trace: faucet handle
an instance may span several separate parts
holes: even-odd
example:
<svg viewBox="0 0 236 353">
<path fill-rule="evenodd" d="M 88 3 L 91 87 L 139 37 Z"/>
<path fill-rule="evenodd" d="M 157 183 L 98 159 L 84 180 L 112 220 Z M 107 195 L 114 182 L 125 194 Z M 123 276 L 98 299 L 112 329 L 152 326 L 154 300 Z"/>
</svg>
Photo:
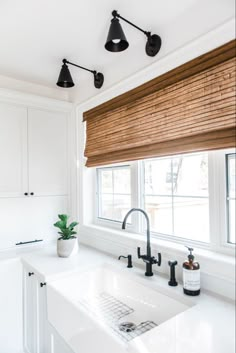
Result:
<svg viewBox="0 0 236 353">
<path fill-rule="evenodd" d="M 146 255 L 141 255 L 141 249 L 139 246 L 137 249 L 137 255 L 140 260 L 140 258 L 144 260 L 142 261 L 149 263 L 150 261 L 150 257 L 149 257 Z"/>
<path fill-rule="evenodd" d="M 158 253 L 158 257 L 157 264 L 159 266 L 161 266 L 162 258 L 162 257 L 161 253 Z"/>
<path fill-rule="evenodd" d="M 141 248 L 139 247 L 137 247 L 137 255 L 139 259 L 143 257 L 141 254 Z"/>
</svg>

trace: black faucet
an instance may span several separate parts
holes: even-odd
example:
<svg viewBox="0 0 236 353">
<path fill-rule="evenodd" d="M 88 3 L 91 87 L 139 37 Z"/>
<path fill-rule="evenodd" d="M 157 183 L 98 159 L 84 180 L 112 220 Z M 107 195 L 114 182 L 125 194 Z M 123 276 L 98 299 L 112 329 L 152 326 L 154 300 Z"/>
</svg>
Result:
<svg viewBox="0 0 236 353">
<path fill-rule="evenodd" d="M 158 261 L 155 257 L 151 256 L 150 234 L 150 223 L 149 218 L 146 212 L 143 210 L 139 208 L 132 208 L 126 215 L 123 221 L 122 225 L 122 229 L 125 229 L 126 225 L 127 219 L 132 212 L 137 211 L 141 212 L 145 216 L 147 223 L 147 254 L 145 255 L 141 255 L 140 251 L 140 247 L 137 248 L 137 252 L 138 258 L 141 258 L 146 264 L 146 269 L 145 276 L 153 276 L 152 267 L 153 264 L 158 264 L 156 265 L 161 266 L 161 253 L 158 253 Z"/>
</svg>

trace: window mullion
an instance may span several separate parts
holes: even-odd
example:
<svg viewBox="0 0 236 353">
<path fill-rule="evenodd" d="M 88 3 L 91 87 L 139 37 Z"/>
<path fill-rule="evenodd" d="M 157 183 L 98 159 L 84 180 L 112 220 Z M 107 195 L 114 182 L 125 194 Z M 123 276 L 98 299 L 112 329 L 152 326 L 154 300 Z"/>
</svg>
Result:
<svg viewBox="0 0 236 353">
<path fill-rule="evenodd" d="M 216 250 L 220 247 L 221 239 L 222 226 L 221 221 L 224 211 L 222 209 L 222 203 L 223 199 L 222 194 L 223 189 L 222 188 L 222 157 L 221 153 L 216 151 L 208 152 L 208 174 L 209 196 L 209 218 L 210 240 L 210 246 L 212 250 Z"/>
<path fill-rule="evenodd" d="M 112 217 L 114 220 L 114 170 L 112 170 L 112 206 L 113 204 L 112 211 Z"/>
<path fill-rule="evenodd" d="M 139 202 L 139 206 L 141 209 L 145 209 L 145 172 L 144 163 L 145 162 L 142 161 L 138 162 L 139 174 L 138 173 L 139 181 L 139 195 L 140 193 Z M 144 231 L 144 219 L 140 212 L 139 217 L 139 233 L 143 233 Z"/>
<path fill-rule="evenodd" d="M 99 215 L 100 212 L 102 212 L 102 203 L 101 196 L 102 198 L 101 191 L 101 186 L 100 175 L 100 171 L 98 170 L 96 170 L 96 195 L 95 210 L 95 214 L 98 215 Z"/>
<path fill-rule="evenodd" d="M 175 229 L 174 224 L 175 223 L 174 216 L 174 192 L 173 175 L 173 158 L 171 158 L 171 184 L 172 182 L 171 187 L 171 199 L 172 215 L 172 234 L 174 237 L 175 233 Z"/>
<path fill-rule="evenodd" d="M 139 162 L 133 162 L 131 166 L 131 204 L 132 208 L 135 207 L 135 208 L 140 207 L 140 186 L 139 167 Z M 136 212 L 132 214 L 133 225 L 133 229 L 136 233 L 140 233 L 140 216 L 138 212 Z"/>
</svg>

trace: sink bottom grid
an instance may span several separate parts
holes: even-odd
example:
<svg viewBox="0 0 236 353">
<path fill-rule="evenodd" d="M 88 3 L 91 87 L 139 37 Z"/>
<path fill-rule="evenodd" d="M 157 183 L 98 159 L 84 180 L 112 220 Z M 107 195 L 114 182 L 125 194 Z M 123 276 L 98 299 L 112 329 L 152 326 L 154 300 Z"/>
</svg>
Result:
<svg viewBox="0 0 236 353">
<path fill-rule="evenodd" d="M 120 338 L 124 342 L 128 342 L 137 337 L 154 328 L 158 325 L 152 321 L 146 321 L 136 325 L 135 329 L 128 331 L 121 331 L 119 327 L 121 323 L 121 319 L 134 312 L 134 309 L 130 307 L 118 299 L 111 295 L 104 292 L 96 296 L 93 296 L 92 300 L 88 300 L 84 299 L 79 301 L 87 311 L 94 316 L 101 322 L 110 328 L 116 336 Z"/>
</svg>

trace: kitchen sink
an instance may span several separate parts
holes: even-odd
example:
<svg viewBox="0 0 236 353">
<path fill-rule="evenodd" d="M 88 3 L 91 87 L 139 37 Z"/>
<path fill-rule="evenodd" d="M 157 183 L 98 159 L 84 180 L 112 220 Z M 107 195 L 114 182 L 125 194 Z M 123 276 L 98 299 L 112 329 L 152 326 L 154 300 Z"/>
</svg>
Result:
<svg viewBox="0 0 236 353">
<path fill-rule="evenodd" d="M 120 353 L 126 350 L 129 343 L 138 337 L 145 334 L 149 331 L 155 332 L 161 324 L 188 309 L 192 304 L 183 300 L 178 300 L 167 295 L 161 291 L 154 290 L 135 279 L 135 276 L 125 274 L 121 271 L 104 264 L 103 266 L 83 272 L 74 273 L 62 279 L 59 279 L 49 284 L 47 288 L 48 302 L 48 318 L 51 323 L 76 353 L 86 353 L 97 352 L 110 353 L 112 348 L 112 353 Z"/>
</svg>

